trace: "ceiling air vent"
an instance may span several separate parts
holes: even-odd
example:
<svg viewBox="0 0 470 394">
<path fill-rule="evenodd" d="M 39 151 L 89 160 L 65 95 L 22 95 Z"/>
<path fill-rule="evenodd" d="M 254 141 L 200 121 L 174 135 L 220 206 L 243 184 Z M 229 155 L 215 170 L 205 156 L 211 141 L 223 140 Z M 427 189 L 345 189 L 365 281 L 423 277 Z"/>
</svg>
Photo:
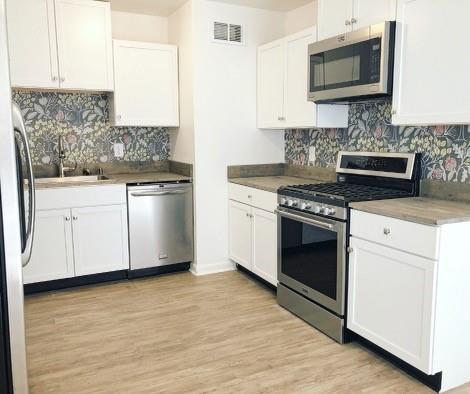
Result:
<svg viewBox="0 0 470 394">
<path fill-rule="evenodd" d="M 215 21 L 213 24 L 213 41 L 218 43 L 233 44 L 237 44 L 239 45 L 244 44 L 243 29 L 242 25 Z"/>
</svg>

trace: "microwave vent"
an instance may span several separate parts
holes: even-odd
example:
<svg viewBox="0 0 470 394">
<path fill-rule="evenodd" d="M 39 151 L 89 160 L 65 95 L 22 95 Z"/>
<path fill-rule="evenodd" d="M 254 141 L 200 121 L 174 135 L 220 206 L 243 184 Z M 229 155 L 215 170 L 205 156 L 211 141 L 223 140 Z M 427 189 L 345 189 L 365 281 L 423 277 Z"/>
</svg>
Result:
<svg viewBox="0 0 470 394">
<path fill-rule="evenodd" d="M 229 44 L 244 44 L 243 27 L 242 25 L 216 21 L 213 24 L 213 36 L 212 38 L 214 42 Z"/>
</svg>

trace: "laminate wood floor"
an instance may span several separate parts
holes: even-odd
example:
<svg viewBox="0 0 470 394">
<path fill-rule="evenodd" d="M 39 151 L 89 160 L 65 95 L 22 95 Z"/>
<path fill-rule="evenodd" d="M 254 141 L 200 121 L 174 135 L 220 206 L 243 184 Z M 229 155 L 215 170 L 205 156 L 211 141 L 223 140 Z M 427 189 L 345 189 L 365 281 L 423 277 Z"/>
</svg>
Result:
<svg viewBox="0 0 470 394">
<path fill-rule="evenodd" d="M 100 285 L 27 297 L 25 304 L 30 385 L 31 393 L 342 393 L 431 393 L 428 389 L 374 354 L 356 344 L 339 345 L 277 305 L 274 293 L 238 272 L 198 277 L 187 273 Z M 457 392 L 470 392 L 468 387 Z"/>
</svg>

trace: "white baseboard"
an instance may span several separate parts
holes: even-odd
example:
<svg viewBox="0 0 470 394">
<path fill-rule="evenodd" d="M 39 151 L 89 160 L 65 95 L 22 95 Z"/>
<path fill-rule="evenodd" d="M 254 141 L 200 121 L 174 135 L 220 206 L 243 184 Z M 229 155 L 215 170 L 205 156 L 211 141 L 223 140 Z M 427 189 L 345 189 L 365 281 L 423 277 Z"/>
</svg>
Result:
<svg viewBox="0 0 470 394">
<path fill-rule="evenodd" d="M 190 272 L 194 275 L 199 276 L 212 274 L 235 270 L 236 269 L 235 265 L 232 261 L 228 260 L 217 263 L 209 264 L 203 264 L 191 263 Z"/>
</svg>

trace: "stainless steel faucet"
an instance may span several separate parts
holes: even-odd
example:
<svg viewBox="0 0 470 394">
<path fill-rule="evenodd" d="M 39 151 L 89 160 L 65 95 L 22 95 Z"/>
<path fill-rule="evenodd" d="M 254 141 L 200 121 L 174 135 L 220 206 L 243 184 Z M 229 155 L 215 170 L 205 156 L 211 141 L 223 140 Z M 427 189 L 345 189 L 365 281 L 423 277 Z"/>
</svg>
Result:
<svg viewBox="0 0 470 394">
<path fill-rule="evenodd" d="M 65 177 L 65 173 L 68 172 L 74 171 L 77 167 L 77 163 L 76 162 L 74 167 L 68 167 L 64 165 L 64 161 L 66 157 L 64 147 L 63 141 L 63 137 L 59 134 L 58 146 L 59 156 L 59 177 Z"/>
</svg>

